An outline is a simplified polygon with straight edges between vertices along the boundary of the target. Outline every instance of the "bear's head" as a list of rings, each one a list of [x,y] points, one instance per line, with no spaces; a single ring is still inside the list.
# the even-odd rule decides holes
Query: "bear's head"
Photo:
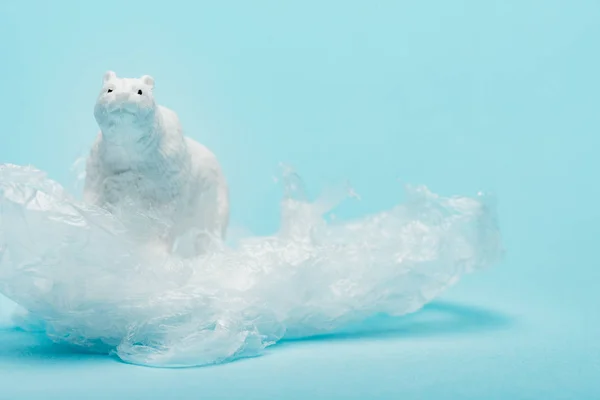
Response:
[[[105,139],[118,142],[122,142],[142,140],[145,134],[151,131],[155,122],[156,105],[153,94],[154,80],[151,76],[145,75],[140,78],[119,78],[112,70],[104,73],[102,89],[97,99],[94,111],[94,115]]]

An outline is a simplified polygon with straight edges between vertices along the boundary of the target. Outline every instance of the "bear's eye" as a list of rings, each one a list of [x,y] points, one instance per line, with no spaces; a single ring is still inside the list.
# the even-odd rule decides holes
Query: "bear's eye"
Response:
[[[114,90],[112,89],[108,89],[107,92],[110,93]]]
[[[138,90],[137,94],[140,95],[142,95],[142,90]]]

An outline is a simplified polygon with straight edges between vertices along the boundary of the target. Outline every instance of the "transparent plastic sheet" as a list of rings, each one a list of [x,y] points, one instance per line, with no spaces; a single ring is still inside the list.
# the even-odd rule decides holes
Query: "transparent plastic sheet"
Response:
[[[311,203],[304,198],[301,179],[289,169],[282,178],[287,192],[282,202],[281,230],[273,236],[244,238],[234,247],[220,246],[207,255],[191,261],[176,259],[151,247],[137,244],[134,233],[125,228],[121,220],[100,209],[80,202],[42,172],[31,167],[1,165],[0,170],[0,292],[31,312],[31,321],[41,320],[44,332],[53,340],[115,355],[126,362],[150,366],[171,367],[208,365],[260,354],[264,348],[286,338],[296,338],[332,332],[376,314],[401,315],[418,310],[464,274],[494,264],[502,255],[500,235],[495,222],[495,211],[485,196],[443,198],[422,187],[407,188],[408,200],[390,210],[348,222],[327,223],[323,216],[347,196],[347,191],[333,191]],[[142,222],[152,217],[133,212],[128,216]]]

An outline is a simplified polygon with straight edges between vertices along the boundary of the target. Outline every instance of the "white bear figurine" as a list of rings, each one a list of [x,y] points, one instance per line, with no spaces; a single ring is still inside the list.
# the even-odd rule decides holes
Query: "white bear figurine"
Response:
[[[154,79],[146,74],[139,79],[118,78],[114,72],[108,71],[104,76],[102,89],[97,99],[94,112],[100,131],[87,159],[84,192],[84,201],[103,208],[120,217],[150,243],[161,245],[163,250],[185,257],[194,257],[204,252],[211,243],[224,239],[229,220],[229,196],[227,184],[216,156],[204,146],[183,135],[178,117],[174,112],[157,104],[153,96]],[[157,223],[135,226],[132,215],[138,213],[150,215]]]

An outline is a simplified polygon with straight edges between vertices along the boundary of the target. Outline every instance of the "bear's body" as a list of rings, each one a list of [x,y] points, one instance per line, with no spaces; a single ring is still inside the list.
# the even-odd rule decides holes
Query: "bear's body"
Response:
[[[133,232],[148,236],[144,239],[163,246],[165,250],[187,257],[199,255],[214,238],[224,239],[229,220],[229,204],[227,184],[217,159],[213,153],[204,146],[183,135],[179,119],[173,111],[156,104],[153,95],[154,80],[148,75],[138,79],[117,78],[111,70],[104,75],[104,85],[96,103],[94,114],[100,128],[100,132],[87,159],[84,201],[102,207],[130,222],[132,211],[150,215],[156,223],[139,227],[131,226]]]

